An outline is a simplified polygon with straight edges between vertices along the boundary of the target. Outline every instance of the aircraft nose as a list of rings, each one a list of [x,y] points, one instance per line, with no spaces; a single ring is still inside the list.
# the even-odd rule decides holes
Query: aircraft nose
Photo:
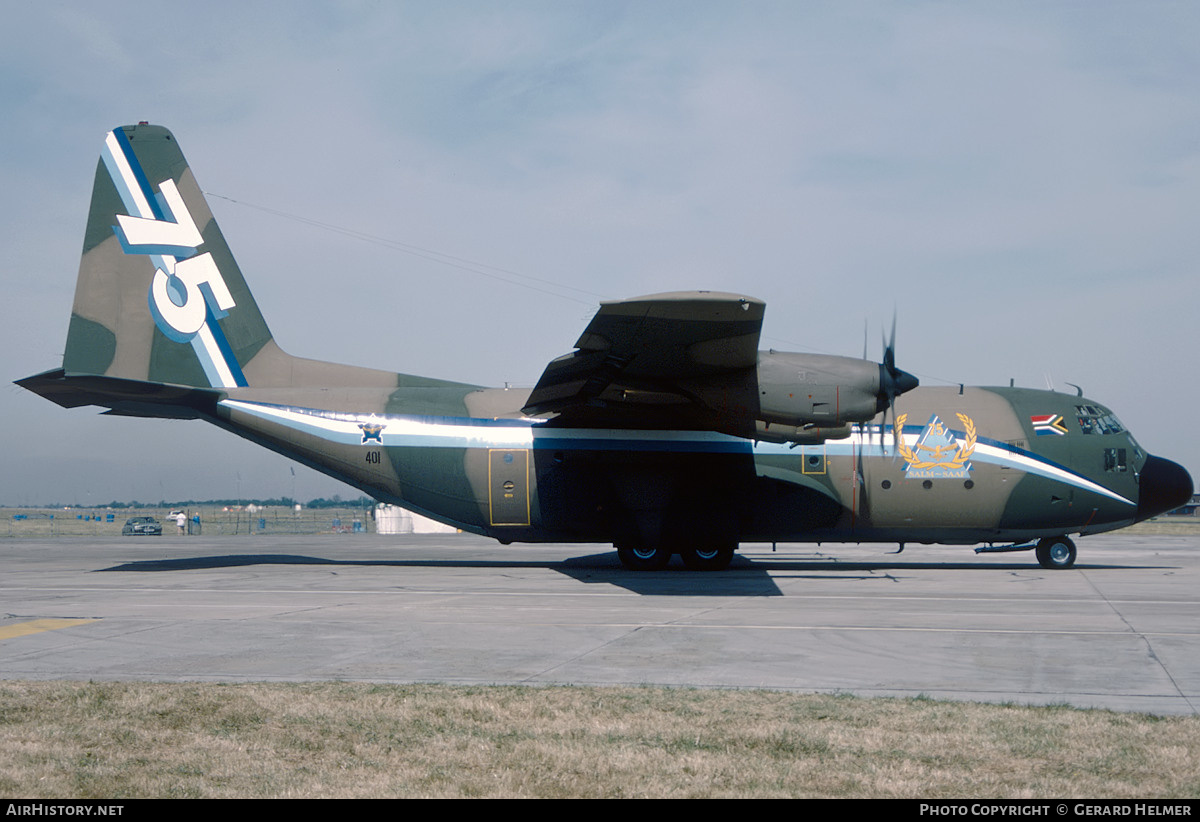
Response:
[[[1193,481],[1186,469],[1172,461],[1150,455],[1139,475],[1139,490],[1137,516],[1138,521],[1172,510],[1188,502],[1193,494]]]

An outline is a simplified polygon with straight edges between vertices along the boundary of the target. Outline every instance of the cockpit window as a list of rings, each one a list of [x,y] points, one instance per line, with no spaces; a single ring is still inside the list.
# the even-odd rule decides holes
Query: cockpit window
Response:
[[[1077,405],[1075,408],[1076,414],[1082,433],[1086,435],[1095,434],[1118,434],[1126,430],[1116,416],[1104,409],[1091,405]]]
[[[1127,458],[1126,449],[1122,448],[1111,448],[1105,450],[1105,470],[1109,472],[1122,473],[1127,472]]]

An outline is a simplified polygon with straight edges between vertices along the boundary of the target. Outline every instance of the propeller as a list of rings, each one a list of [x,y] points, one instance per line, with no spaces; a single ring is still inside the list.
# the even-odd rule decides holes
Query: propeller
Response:
[[[914,389],[919,385],[919,381],[915,376],[897,368],[895,361],[896,312],[894,308],[890,337],[882,341],[884,348],[879,377],[880,387],[877,409],[883,413],[883,423],[881,429],[881,445],[887,425],[888,410],[891,409],[894,429],[895,413],[895,400],[898,395]],[[899,433],[893,430],[894,449],[893,458],[899,453]]]

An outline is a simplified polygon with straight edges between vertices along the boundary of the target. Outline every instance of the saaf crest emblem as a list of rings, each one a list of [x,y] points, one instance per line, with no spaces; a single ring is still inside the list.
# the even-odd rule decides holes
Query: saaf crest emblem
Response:
[[[902,434],[907,415],[898,415],[894,424],[899,452],[906,462],[905,473],[906,478],[967,478],[972,468],[969,458],[974,452],[977,439],[975,424],[969,417],[960,413],[956,415],[964,427],[964,435],[961,441],[936,413],[930,418],[913,448],[904,443]]]

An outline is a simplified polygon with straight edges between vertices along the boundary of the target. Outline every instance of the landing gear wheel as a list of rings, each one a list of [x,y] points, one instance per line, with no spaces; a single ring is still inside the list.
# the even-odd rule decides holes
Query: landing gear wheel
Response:
[[[640,571],[648,571],[659,570],[666,566],[672,554],[670,550],[662,547],[649,547],[645,546],[627,547],[617,546],[618,556],[622,564],[626,569]]]
[[[1066,569],[1072,567],[1076,561],[1077,553],[1076,546],[1069,538],[1063,536],[1059,537],[1050,537],[1040,540],[1036,548],[1036,555],[1040,565],[1044,568],[1051,569]]]
[[[687,568],[694,571],[713,571],[724,570],[730,564],[737,546],[729,543],[723,545],[685,548],[680,553]]]

